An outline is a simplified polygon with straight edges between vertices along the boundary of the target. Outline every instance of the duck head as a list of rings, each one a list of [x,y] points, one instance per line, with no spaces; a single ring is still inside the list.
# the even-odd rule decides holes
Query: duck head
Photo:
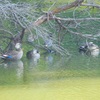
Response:
[[[36,54],[40,52],[36,49],[33,49],[33,54]]]
[[[17,50],[21,48],[21,43],[16,43],[15,47]]]

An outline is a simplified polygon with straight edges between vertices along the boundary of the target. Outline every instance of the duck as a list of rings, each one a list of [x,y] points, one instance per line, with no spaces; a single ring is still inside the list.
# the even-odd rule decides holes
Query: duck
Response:
[[[38,49],[35,49],[35,48],[31,50],[26,53],[26,56],[28,60],[29,66],[31,68],[32,68],[38,65],[40,57],[40,51],[39,53]]]
[[[35,49],[28,51],[26,54],[27,58],[30,59],[39,59],[40,58],[40,54],[38,50],[36,49]]]
[[[88,49],[90,53],[90,56],[91,54],[94,58],[95,57],[99,56],[100,52],[100,50],[98,46],[99,45],[94,44],[93,42],[89,42],[88,45]]]
[[[100,56],[99,55],[100,51],[98,45],[94,44],[93,42],[89,42],[89,43],[83,45],[79,47],[79,52],[82,54],[90,55],[94,57]]]
[[[1,55],[1,59],[6,60],[20,60],[22,58],[23,54],[23,50],[21,48],[21,43],[16,43],[15,46],[15,50],[12,50],[5,53]]]

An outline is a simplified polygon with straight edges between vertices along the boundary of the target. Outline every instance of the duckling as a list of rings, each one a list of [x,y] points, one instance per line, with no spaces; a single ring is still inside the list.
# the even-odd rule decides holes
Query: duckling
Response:
[[[20,43],[16,43],[15,48],[17,50],[14,50],[7,52],[6,53],[1,55],[1,59],[6,60],[18,60],[22,58],[23,54],[23,50],[21,48],[21,44]]]

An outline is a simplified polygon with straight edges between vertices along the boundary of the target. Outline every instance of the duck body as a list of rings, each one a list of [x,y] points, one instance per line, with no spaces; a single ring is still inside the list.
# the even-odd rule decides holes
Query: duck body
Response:
[[[28,51],[26,55],[28,59],[39,59],[40,58],[40,54],[38,50],[34,49],[30,51]]]
[[[23,51],[21,50],[19,51],[14,51],[8,52],[4,54],[3,54],[1,58],[4,60],[17,60],[21,59],[23,55]]]
[[[17,60],[21,59],[23,55],[23,51],[20,47],[20,44],[16,44],[15,46],[16,50],[12,50],[1,55],[1,59],[6,60]]]
[[[96,49],[92,51],[91,54],[93,57],[97,57],[98,56],[100,52],[99,49]]]
[[[26,53],[26,57],[29,59],[32,59],[33,56],[32,51],[33,50],[29,51]]]
[[[88,48],[90,52],[90,53],[93,57],[97,57],[99,55],[100,51],[98,45],[97,45],[92,42],[90,42]]]

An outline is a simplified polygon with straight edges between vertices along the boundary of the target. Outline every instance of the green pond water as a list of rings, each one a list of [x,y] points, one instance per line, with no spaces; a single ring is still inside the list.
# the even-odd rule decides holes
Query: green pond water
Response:
[[[8,62],[0,63],[0,100],[100,100],[100,56],[96,58],[85,56],[79,55],[75,55],[71,57],[63,57],[52,54],[48,54],[46,55],[42,55],[40,59],[38,60],[32,61],[34,60],[28,60],[25,58],[24,58],[20,61],[12,62]]]

